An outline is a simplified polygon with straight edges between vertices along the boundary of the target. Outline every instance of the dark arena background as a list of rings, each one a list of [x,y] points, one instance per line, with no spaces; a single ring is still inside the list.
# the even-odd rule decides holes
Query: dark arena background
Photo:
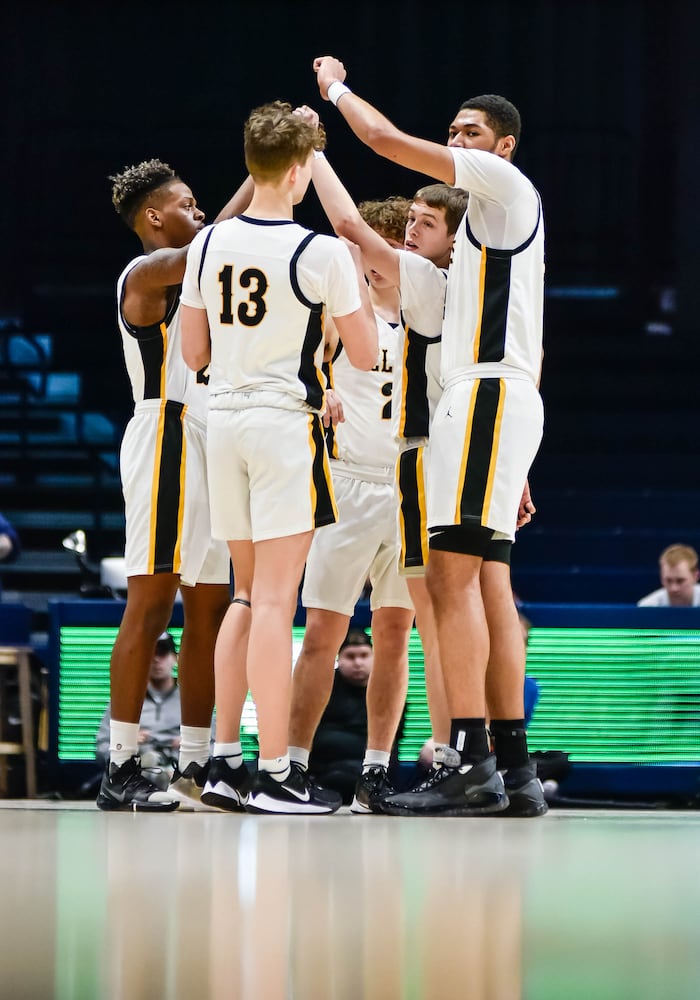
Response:
[[[3,12],[0,180],[0,510],[19,530],[23,553],[0,567],[0,941],[0,997],[441,998],[695,998],[700,980],[696,943],[700,785],[700,609],[637,609],[637,599],[659,586],[658,555],[676,541],[700,549],[699,330],[700,5],[686,0],[497,0],[487,3],[368,2],[26,3]],[[111,208],[109,175],[151,156],[171,163],[211,220],[244,178],[242,126],[251,108],[276,98],[317,108],[327,129],[327,154],[356,201],[413,193],[426,179],[378,157],[355,138],[337,110],[319,98],[311,61],[324,53],[344,60],[350,87],[408,132],[442,143],[460,102],[479,93],[502,93],[518,106],[524,127],[515,162],[542,193],[546,231],[545,351],[541,386],[546,433],[529,478],[537,513],[513,546],[512,585],[529,621],[528,672],[541,686],[529,740],[542,759],[566,760],[543,820],[393,820],[388,817],[271,820],[211,813],[165,817],[106,816],[94,807],[94,732],[109,694],[109,655],[123,607],[123,593],[105,597],[110,558],[123,555],[124,525],[117,452],[132,406],[116,322],[115,279],[140,246]],[[421,646],[413,632],[406,723],[398,753],[407,778],[429,729]],[[35,769],[21,744],[20,692],[2,650],[29,650]],[[312,188],[295,216],[308,227],[331,232]],[[247,760],[257,753],[255,712],[249,703],[242,737]],[[84,531],[86,553],[67,552],[63,539]],[[368,625],[368,604],[361,601],[354,622]],[[295,620],[295,645],[303,639],[304,611]],[[172,631],[179,636],[183,618],[176,605]]]

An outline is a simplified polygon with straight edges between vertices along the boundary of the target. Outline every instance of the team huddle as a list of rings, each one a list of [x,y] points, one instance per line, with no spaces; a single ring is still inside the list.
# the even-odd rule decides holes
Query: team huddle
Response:
[[[510,581],[510,555],[515,533],[534,513],[526,478],[542,437],[543,411],[538,387],[542,355],[544,236],[541,202],[534,186],[511,162],[520,134],[520,114],[505,98],[489,94],[465,101],[450,125],[447,146],[409,136],[346,86],[344,65],[331,56],[313,63],[321,97],[334,105],[358,138],[379,154],[436,180],[413,196],[356,205],[324,153],[325,134],[315,110],[274,102],[251,111],[243,131],[247,180],[208,227],[191,191],[166,163],[147,160],[113,178],[113,205],[144,246],[118,281],[118,316],[135,406],[120,449],[126,521],[127,604],[111,658],[110,757],[96,802],[100,808],[169,811],[181,805],[238,812],[326,814],[338,811],[342,796],[318,784],[308,770],[312,740],[331,692],[335,660],[365,582],[369,579],[375,664],[367,691],[368,740],[350,811],[415,816],[542,815],[547,807],[527,746],[523,699],[525,653]],[[138,722],[155,641],[169,622],[178,587],[183,599],[184,625],[179,662],[182,720],[178,766],[166,791],[150,781],[138,755]],[[417,787],[396,791],[389,777],[389,760],[407,694],[409,635],[415,621],[422,642],[434,749],[431,769]],[[336,237],[311,232],[294,221],[293,211],[312,183]],[[249,691],[257,711],[260,755],[254,773],[242,759],[240,717]],[[291,631],[301,581],[306,627],[302,651],[292,672]],[[216,704],[216,738],[211,755],[211,718]]]

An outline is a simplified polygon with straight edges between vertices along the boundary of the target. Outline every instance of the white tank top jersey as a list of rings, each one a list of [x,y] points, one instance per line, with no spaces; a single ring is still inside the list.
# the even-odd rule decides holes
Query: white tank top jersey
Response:
[[[442,367],[443,385],[463,376],[508,376],[528,377],[536,384],[539,380],[542,352],[544,261],[544,227],[540,197],[531,183],[513,164],[494,154],[480,150],[451,148],[455,166],[455,185],[470,192],[467,210],[456,234],[453,259],[448,275],[445,314],[442,336]]]
[[[172,303],[162,322],[143,327],[136,327],[128,323],[123,314],[123,302],[126,277],[139,262],[145,259],[145,255],[141,255],[130,262],[119,277],[117,284],[117,319],[122,338],[124,357],[135,403],[153,399],[167,399],[187,405],[189,410],[205,419],[207,411],[208,397],[205,377],[190,370],[184,362],[181,351],[180,330],[179,287],[174,286]]]
[[[323,342],[322,313],[324,302],[330,315],[344,316],[361,308],[356,270],[347,247],[337,238],[314,233],[292,221],[255,219],[240,215],[199,232],[190,246],[181,299],[189,307],[206,308],[211,337],[210,394],[264,392],[274,393],[275,405],[309,408],[320,413],[324,406],[325,378],[321,369]]]
[[[356,468],[375,469],[385,474],[388,479],[393,479],[397,450],[398,417],[392,405],[392,394],[399,330],[376,314],[379,348],[377,365],[370,371],[361,371],[351,365],[340,342],[335,356],[329,367],[329,384],[337,393],[343,405],[345,421],[329,429],[327,436],[328,451],[331,457]]]
[[[398,433],[401,440],[426,440],[430,423],[442,391],[440,380],[441,334],[443,320],[447,272],[421,256],[407,251],[399,251],[400,293],[403,327],[399,341],[394,383],[394,407],[398,416]]]

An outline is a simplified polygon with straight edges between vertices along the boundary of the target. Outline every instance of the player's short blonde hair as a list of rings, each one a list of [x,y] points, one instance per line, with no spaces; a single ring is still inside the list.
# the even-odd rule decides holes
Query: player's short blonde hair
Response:
[[[681,563],[686,561],[692,573],[698,569],[698,554],[693,547],[682,544],[675,544],[664,549],[659,558],[660,567],[666,564],[673,567],[677,567]]]
[[[295,164],[303,164],[314,149],[322,150],[325,146],[325,133],[322,126],[313,126],[294,113],[290,103],[275,101],[253,109],[244,125],[244,150],[246,166],[253,179],[262,182],[272,182],[280,178]]]

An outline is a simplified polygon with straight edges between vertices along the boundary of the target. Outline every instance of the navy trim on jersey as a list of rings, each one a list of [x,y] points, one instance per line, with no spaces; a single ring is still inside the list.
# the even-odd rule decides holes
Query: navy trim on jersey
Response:
[[[214,225],[212,224],[209,228],[207,235],[204,240],[197,278],[197,283],[199,291],[201,292],[201,280],[205,258],[208,247],[208,245],[214,230]]]
[[[170,325],[180,304],[181,284],[169,287],[175,289],[174,297],[168,307],[164,319],[152,324],[141,326],[132,325],[126,320],[123,310],[123,303],[127,274],[122,285],[119,306],[119,315],[122,323],[129,334],[139,341],[154,338],[161,338],[161,324]]]
[[[310,232],[299,244],[291,257],[289,265],[289,273],[292,290],[299,301],[310,309],[322,311],[322,304],[311,302],[303,293],[299,285],[297,273],[297,264],[300,256],[309,244],[318,234],[314,232]]]
[[[536,224],[532,233],[522,244],[515,248],[510,250],[485,247],[474,235],[470,227],[467,213],[464,217],[466,234],[469,240],[479,251],[486,250],[487,255],[496,254],[502,257],[511,257],[520,253],[529,247],[533,241],[539,229],[542,216],[542,205],[541,198],[537,190],[533,189],[536,195],[538,203],[538,211]]]
[[[247,216],[243,213],[236,217],[243,221],[254,225],[267,226],[296,225],[295,220],[275,220],[259,219]]]

